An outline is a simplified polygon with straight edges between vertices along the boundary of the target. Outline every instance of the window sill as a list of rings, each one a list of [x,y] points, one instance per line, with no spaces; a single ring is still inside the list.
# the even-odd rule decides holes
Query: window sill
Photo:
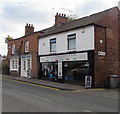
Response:
[[[72,49],[70,50],[66,50],[69,52],[76,52],[76,49]]]
[[[50,52],[50,54],[56,54],[56,52]]]
[[[18,73],[18,69],[10,69],[10,71],[17,71]]]
[[[29,53],[29,51],[25,51],[24,53]]]

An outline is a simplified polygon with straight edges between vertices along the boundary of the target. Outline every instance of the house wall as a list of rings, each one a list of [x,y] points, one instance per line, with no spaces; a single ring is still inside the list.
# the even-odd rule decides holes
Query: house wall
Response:
[[[119,72],[119,87],[120,85],[120,1],[119,4],[119,10],[118,23],[118,35],[119,43],[118,41],[119,45],[119,70],[118,68]]]
[[[118,70],[119,62],[120,62],[118,58],[119,53],[118,52],[119,47],[118,38],[118,10],[117,8],[113,8],[110,10],[108,10],[106,14],[102,17],[96,21],[96,24],[107,27],[105,28],[107,29],[100,27],[96,26],[95,29],[95,44],[94,59],[95,73],[94,71],[95,79],[95,87],[108,87],[110,82],[109,77],[111,75],[119,75],[119,68]],[[98,56],[98,51],[106,52],[106,56]],[[103,41],[103,43],[101,45],[100,42],[101,38]]]
[[[46,55],[51,54],[50,49],[50,42],[49,44],[50,39],[55,38],[56,38],[56,52],[54,53],[64,53],[69,52],[72,50],[68,50],[67,38],[67,34],[68,35],[76,33],[76,51],[83,51],[90,50],[94,50],[94,26],[88,26],[83,28],[72,30],[70,31],[57,34],[44,37],[39,39],[39,55]],[[84,33],[81,32],[85,31],[84,32]]]
[[[8,55],[9,61],[10,63],[10,58],[11,56],[15,56],[17,55],[12,55],[12,51],[11,47],[13,43],[14,45],[15,43],[16,47],[18,53],[17,54],[19,57],[19,64],[21,68],[21,63],[20,65],[21,61],[20,56],[23,55],[31,54],[32,56],[32,72],[33,78],[38,78],[38,67],[37,63],[38,64],[37,60],[38,48],[38,38],[37,40],[39,33],[36,33],[28,36],[25,36],[21,38],[16,39],[8,42]],[[19,76],[21,75],[21,69],[20,67],[18,71],[10,71],[11,76],[12,75]],[[27,41],[29,41],[29,52],[27,53],[25,53],[25,41],[29,40]]]

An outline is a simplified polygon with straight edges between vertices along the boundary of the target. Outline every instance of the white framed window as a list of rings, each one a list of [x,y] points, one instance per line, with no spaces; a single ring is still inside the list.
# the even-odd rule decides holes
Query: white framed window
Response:
[[[15,44],[12,44],[12,54],[15,54]]]
[[[18,70],[18,61],[19,63],[18,59],[11,59],[10,62],[10,71],[15,70],[19,71]]]
[[[56,38],[52,38],[54,39],[50,39],[50,52],[56,52]]]
[[[25,52],[29,52],[29,41],[25,41]]]
[[[76,34],[72,34],[67,36],[68,42],[68,50],[72,50],[76,49]]]

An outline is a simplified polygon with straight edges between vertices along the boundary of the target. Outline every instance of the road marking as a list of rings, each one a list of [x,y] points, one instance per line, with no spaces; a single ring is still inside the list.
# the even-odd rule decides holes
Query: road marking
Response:
[[[99,88],[97,89],[84,89],[78,90],[68,91],[71,92],[75,92],[88,91],[96,91],[105,90],[107,90],[103,88]]]
[[[90,112],[92,111],[87,110],[84,110],[84,112]]]
[[[37,98],[47,101],[51,101],[50,100],[45,98],[34,95],[31,94],[26,92],[20,91],[16,89],[13,90],[23,94],[31,96]]]
[[[21,83],[31,85],[40,87],[54,90],[58,91],[67,92],[75,92],[88,91],[94,91],[107,90],[103,88],[92,89],[88,89],[74,90],[63,90],[56,88],[46,86],[42,85],[34,84],[29,82],[25,82],[12,79],[4,78],[2,79],[4,79],[12,81]]]
[[[37,86],[39,87],[51,89],[59,91],[64,91],[56,88],[54,88],[42,85],[34,84],[29,82],[25,82],[12,79],[5,78],[3,79],[9,80],[15,82],[17,82],[30,85]]]

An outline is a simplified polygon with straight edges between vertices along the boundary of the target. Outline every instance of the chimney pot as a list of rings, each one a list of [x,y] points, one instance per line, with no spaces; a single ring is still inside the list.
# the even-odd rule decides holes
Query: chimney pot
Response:
[[[66,17],[66,14],[64,14],[64,17]]]
[[[29,26],[30,28],[30,23]]]
[[[28,26],[28,23],[26,23],[26,26]]]
[[[61,13],[59,13],[59,16],[61,16]]]
[[[58,15],[58,12],[55,14]]]

